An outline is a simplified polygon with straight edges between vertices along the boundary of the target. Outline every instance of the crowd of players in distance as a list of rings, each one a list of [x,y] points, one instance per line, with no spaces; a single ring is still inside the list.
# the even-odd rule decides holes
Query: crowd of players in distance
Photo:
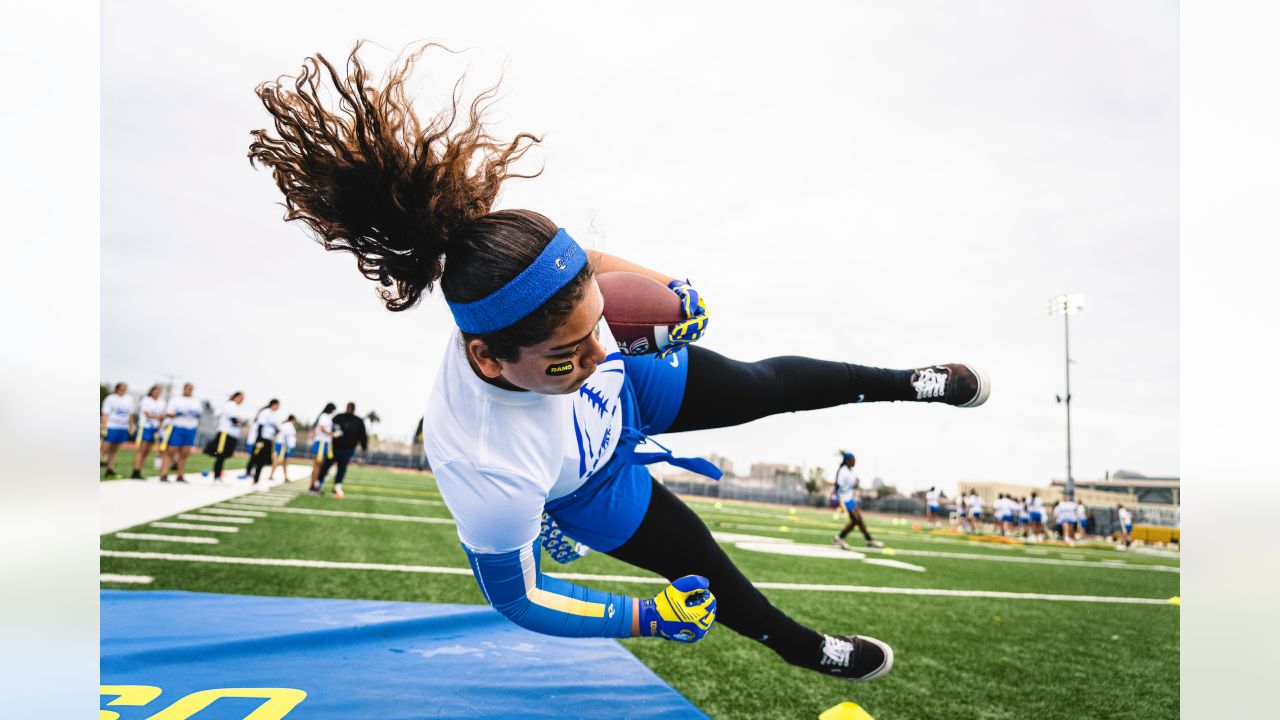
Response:
[[[155,467],[161,470],[160,482],[169,482],[169,472],[175,473],[175,481],[183,484],[187,459],[196,443],[197,430],[204,412],[203,403],[194,397],[194,385],[186,382],[180,395],[162,401],[163,386],[156,384],[135,404],[126,383],[117,383],[101,405],[101,439],[100,466],[104,468],[104,480],[118,479],[114,461],[121,444],[132,441],[136,444],[131,479],[142,479],[141,471],[151,451],[156,451]],[[224,463],[235,454],[243,435],[249,462],[238,477],[266,489],[266,483],[260,483],[262,470],[269,468],[268,481],[274,480],[277,468],[282,468],[297,446],[297,416],[282,412],[280,401],[274,398],[254,413],[244,407],[245,393],[235,391],[216,413],[217,431],[202,450],[215,459],[211,474],[215,482],[223,482]],[[342,484],[349,464],[357,449],[368,450],[368,437],[364,421],[355,414],[355,403],[347,403],[345,412],[335,414],[336,405],[327,402],[310,427],[312,468],[310,492],[320,496],[330,467],[337,466],[332,497],[343,498]]]
[[[1047,513],[1043,500],[1033,491],[1029,497],[1016,498],[1009,494],[1000,493],[995,502],[993,531],[1005,537],[1021,537],[1027,542],[1042,542],[1049,536],[1055,536],[1070,544],[1087,537],[1088,515],[1086,504],[1068,498],[1058,501]],[[860,530],[868,547],[884,547],[883,543],[873,538],[862,516],[858,501],[859,480],[856,469],[855,454],[841,450],[841,465],[836,470],[830,497],[833,507],[842,508],[848,513],[848,521],[844,528],[832,538],[833,544],[843,549],[851,549],[845,538],[855,528]],[[982,497],[971,489],[970,494],[954,499],[955,513],[947,518],[951,525],[964,532],[979,534],[986,531]],[[931,486],[926,495],[928,528],[942,528],[942,492]],[[1131,544],[1132,514],[1121,503],[1117,508],[1122,527],[1121,541],[1126,548]]]
[[[1047,538],[1057,538],[1069,544],[1088,538],[1088,510],[1085,504],[1068,497],[1055,502],[1047,511],[1043,500],[1034,490],[1029,497],[1017,497],[1004,493],[998,494],[994,509],[993,522],[989,526],[984,515],[984,500],[972,489],[969,493],[953,500],[955,512],[947,517],[950,525],[968,533],[980,534],[990,530],[1002,536],[1021,538],[1028,542],[1042,542]],[[926,495],[928,526],[939,528],[944,526],[941,517],[941,491],[932,486]],[[1121,504],[1116,505],[1122,529],[1119,539],[1126,548],[1131,545],[1133,520],[1131,512]]]

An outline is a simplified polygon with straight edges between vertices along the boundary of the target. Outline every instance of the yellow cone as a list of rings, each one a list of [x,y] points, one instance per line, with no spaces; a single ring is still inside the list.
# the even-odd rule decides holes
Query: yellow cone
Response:
[[[1168,604],[1176,606],[1180,606],[1180,596],[1174,596],[1168,600]]]
[[[819,716],[819,720],[875,720],[868,713],[855,703],[846,701],[839,704],[825,711]]]
[[[883,554],[887,556],[891,556],[895,554],[894,550],[891,548],[884,548],[883,553]]]
[[[778,528],[780,532],[788,532],[788,527],[785,525],[783,525]]]

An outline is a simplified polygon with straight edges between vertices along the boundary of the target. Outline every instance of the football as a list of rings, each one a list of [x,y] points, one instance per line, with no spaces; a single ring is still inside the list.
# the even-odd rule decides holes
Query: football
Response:
[[[643,275],[627,272],[611,272],[600,274],[596,278],[604,299],[604,316],[624,356],[656,354],[666,348],[670,329],[684,320],[679,296],[663,284]]]

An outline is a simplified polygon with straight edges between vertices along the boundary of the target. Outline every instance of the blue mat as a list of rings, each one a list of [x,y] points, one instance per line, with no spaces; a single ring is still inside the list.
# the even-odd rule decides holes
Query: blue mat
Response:
[[[101,596],[101,685],[106,686],[151,686],[157,690],[105,688],[101,706],[125,720],[142,720],[163,711],[162,717],[187,717],[203,703],[208,706],[194,715],[199,720],[242,720],[257,710],[253,720],[287,717],[292,720],[376,718],[383,720],[427,718],[642,718],[646,719],[707,718],[612,639],[560,639],[523,630],[486,606],[242,596],[168,591],[101,591]],[[119,702],[147,703],[139,707],[114,703],[107,691],[127,693]],[[181,709],[165,710],[178,701]]]

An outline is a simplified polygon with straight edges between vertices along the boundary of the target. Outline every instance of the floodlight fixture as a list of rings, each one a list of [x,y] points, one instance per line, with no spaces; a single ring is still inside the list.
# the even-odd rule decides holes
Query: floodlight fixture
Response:
[[[1049,315],[1067,315],[1076,313],[1084,309],[1085,305],[1084,299],[1084,295],[1080,293],[1075,293],[1056,296],[1049,301]]]

